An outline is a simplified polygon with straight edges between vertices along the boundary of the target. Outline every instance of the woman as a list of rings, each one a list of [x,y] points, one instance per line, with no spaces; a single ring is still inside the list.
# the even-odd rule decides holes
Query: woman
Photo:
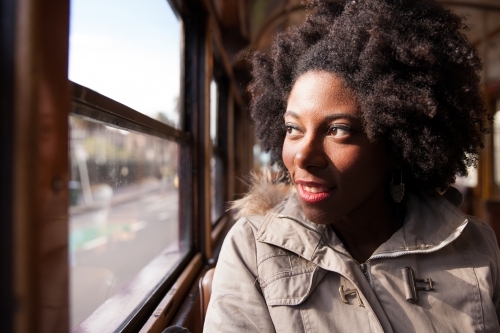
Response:
[[[485,132],[486,113],[483,106],[479,86],[480,59],[461,31],[465,27],[461,19],[431,0],[356,0],[343,3],[316,1],[317,10],[304,24],[277,37],[271,56],[259,54],[253,57],[252,112],[258,137],[280,167],[287,172],[290,185],[260,182],[237,206],[242,216],[227,236],[217,265],[204,332],[500,332],[498,317],[500,295],[498,247],[492,230],[476,218],[465,216],[447,198],[451,190],[441,196],[458,175],[466,175],[467,167],[474,164]]]

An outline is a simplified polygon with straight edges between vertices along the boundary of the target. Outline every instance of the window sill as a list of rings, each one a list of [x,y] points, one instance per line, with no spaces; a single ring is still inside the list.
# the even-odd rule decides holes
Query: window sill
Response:
[[[129,323],[143,308],[162,286],[166,284],[168,279],[179,266],[183,259],[187,257],[189,251],[178,251],[176,246],[167,248],[138,273],[136,277],[128,284],[121,288],[117,293],[107,300],[85,320],[74,328],[71,333],[90,333],[111,332],[118,331]]]

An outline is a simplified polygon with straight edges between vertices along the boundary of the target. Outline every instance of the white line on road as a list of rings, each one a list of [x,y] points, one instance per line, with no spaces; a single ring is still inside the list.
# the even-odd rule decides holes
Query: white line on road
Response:
[[[85,250],[90,250],[102,245],[106,244],[109,240],[109,237],[107,236],[102,236],[87,242],[82,245],[82,249]]]
[[[138,221],[130,225],[130,231],[132,232],[136,232],[140,230],[145,228],[147,224],[145,221]]]
[[[159,221],[163,221],[167,219],[169,215],[167,212],[162,212],[158,214],[157,217],[157,218]]]

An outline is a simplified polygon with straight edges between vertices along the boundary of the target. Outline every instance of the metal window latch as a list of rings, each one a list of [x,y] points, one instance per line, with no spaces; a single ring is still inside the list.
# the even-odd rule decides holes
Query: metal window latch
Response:
[[[339,288],[339,291],[342,302],[346,304],[349,304],[348,299],[347,301],[346,296],[353,295],[358,299],[358,303],[360,307],[364,307],[363,301],[362,300],[357,289],[350,289],[344,290],[344,286],[341,284]]]
[[[429,291],[434,290],[433,280],[429,278],[425,279],[420,279],[416,278],[413,271],[411,267],[404,267],[402,270],[403,278],[405,285],[406,300],[411,303],[418,303],[418,291]],[[422,284],[426,284],[424,286],[416,284],[418,283]]]

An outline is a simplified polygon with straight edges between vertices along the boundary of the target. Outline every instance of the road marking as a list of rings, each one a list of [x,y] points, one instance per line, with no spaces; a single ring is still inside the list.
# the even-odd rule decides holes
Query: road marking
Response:
[[[90,250],[102,245],[104,245],[109,242],[109,237],[107,236],[102,236],[87,242],[82,245],[82,249],[85,250]]]
[[[136,232],[140,230],[145,228],[147,224],[145,221],[138,221],[130,225],[130,231],[132,232]]]
[[[167,212],[162,212],[158,214],[157,217],[159,221],[163,221],[167,219],[169,215]]]

